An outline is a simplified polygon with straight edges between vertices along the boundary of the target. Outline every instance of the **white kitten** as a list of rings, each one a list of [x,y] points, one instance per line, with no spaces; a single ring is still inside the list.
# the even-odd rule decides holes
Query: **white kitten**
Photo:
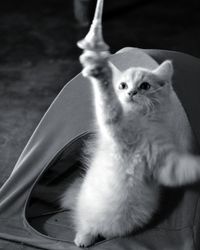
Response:
[[[84,67],[83,74],[90,79],[94,89],[94,97],[97,126],[97,135],[93,142],[92,152],[88,162],[88,169],[76,197],[74,209],[74,223],[76,231],[75,244],[83,247],[91,245],[99,234],[107,238],[125,235],[149,222],[158,207],[160,194],[160,185],[175,186],[195,182],[200,178],[200,159],[189,154],[193,149],[193,136],[189,123],[182,106],[173,89],[171,82],[173,74],[173,67],[171,61],[166,61],[153,71],[142,68],[131,68],[122,73],[117,72],[110,65],[108,61],[108,55],[104,53],[86,52],[81,57],[81,61]],[[67,190],[63,198],[63,206],[67,206],[70,190]],[[118,74],[118,80],[113,82],[114,74]]]

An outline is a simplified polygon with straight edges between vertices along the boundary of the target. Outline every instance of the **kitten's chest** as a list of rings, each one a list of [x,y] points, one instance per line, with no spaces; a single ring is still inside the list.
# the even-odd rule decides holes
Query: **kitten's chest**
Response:
[[[122,182],[125,182],[125,185],[128,187],[134,187],[139,183],[145,183],[147,177],[149,173],[147,164],[146,159],[146,158],[143,154],[143,152],[137,151],[129,155],[126,155],[126,157],[123,157],[123,159],[121,163],[121,172],[120,170],[118,174],[119,174],[122,180]]]
[[[148,171],[148,167],[145,159],[144,152],[140,149],[133,151],[126,152],[122,152],[116,145],[112,145],[106,150],[99,150],[92,162],[91,168],[88,170],[87,177],[86,186],[89,190],[91,186],[93,191],[95,189],[95,195],[97,195],[99,200],[105,206],[108,200],[113,204],[116,204],[117,209],[122,208],[124,203],[127,207],[127,202],[132,206],[136,202],[142,198],[149,197],[149,193],[153,192],[153,187],[151,183],[147,182]]]
[[[141,145],[136,148],[137,149],[131,148],[125,148],[120,146],[122,145],[115,144],[106,149],[106,153],[104,150],[103,154],[98,156],[98,164],[101,159],[101,165],[97,168],[101,168],[102,174],[106,176],[102,177],[109,182],[115,182],[111,185],[116,185],[114,184],[130,187],[137,185],[138,182],[143,182],[148,174],[148,167],[146,159],[145,154],[146,149]]]
[[[135,188],[138,185],[146,184],[146,180],[149,175],[148,165],[145,154],[147,153],[148,149],[147,150],[148,144],[147,142],[137,144],[136,147],[125,146],[120,144],[114,140],[110,141],[104,140],[102,139],[92,160],[92,163],[90,168],[88,174],[91,180],[95,182],[95,185],[100,185],[104,187],[103,191],[104,190],[110,191],[111,190],[115,190],[116,193],[123,189],[123,190]]]
[[[114,163],[113,168],[110,169],[110,173],[105,170],[105,175],[102,180],[104,183],[103,194],[104,192],[105,197],[113,202],[113,204],[117,204],[121,207],[128,204],[133,207],[135,203],[139,202],[140,199],[146,199],[145,197],[151,195],[154,189],[154,184],[148,181],[149,174],[148,167],[142,153],[138,152],[120,161]]]

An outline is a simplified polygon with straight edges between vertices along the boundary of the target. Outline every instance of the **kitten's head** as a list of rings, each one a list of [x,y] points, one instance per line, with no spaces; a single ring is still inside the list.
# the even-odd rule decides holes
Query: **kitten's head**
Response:
[[[124,108],[128,110],[132,110],[136,112],[141,112],[145,114],[150,112],[160,105],[162,105],[164,99],[166,99],[169,94],[171,90],[171,80],[173,73],[173,67],[171,61],[166,60],[154,70],[149,70],[142,68],[131,68],[122,73],[121,77],[116,86],[116,90],[118,97]]]

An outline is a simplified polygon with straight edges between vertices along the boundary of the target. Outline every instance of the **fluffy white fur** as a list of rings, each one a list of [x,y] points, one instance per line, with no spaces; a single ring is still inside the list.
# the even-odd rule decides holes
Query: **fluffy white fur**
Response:
[[[182,106],[173,89],[171,82],[173,74],[173,66],[171,61],[165,61],[159,67],[152,71],[142,68],[131,68],[121,73],[111,66],[108,61],[108,55],[104,53],[85,52],[81,57],[81,61],[84,67],[83,75],[90,78],[94,88],[94,99],[97,124],[97,135],[93,143],[93,149],[87,164],[88,168],[85,176],[76,197],[74,209],[74,223],[76,231],[75,244],[83,247],[91,245],[99,234],[107,238],[125,235],[149,222],[158,207],[160,191],[160,185],[174,186],[187,184],[198,180],[200,176],[199,158],[189,154],[193,152],[194,138],[188,120]],[[70,190],[65,193],[63,200],[63,207],[67,206]]]

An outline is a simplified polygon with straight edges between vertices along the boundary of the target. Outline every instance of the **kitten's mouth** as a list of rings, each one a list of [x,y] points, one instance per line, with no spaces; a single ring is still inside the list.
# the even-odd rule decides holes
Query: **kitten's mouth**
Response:
[[[132,97],[128,97],[127,96],[126,101],[129,103],[133,102],[131,103],[137,103],[136,99]]]

